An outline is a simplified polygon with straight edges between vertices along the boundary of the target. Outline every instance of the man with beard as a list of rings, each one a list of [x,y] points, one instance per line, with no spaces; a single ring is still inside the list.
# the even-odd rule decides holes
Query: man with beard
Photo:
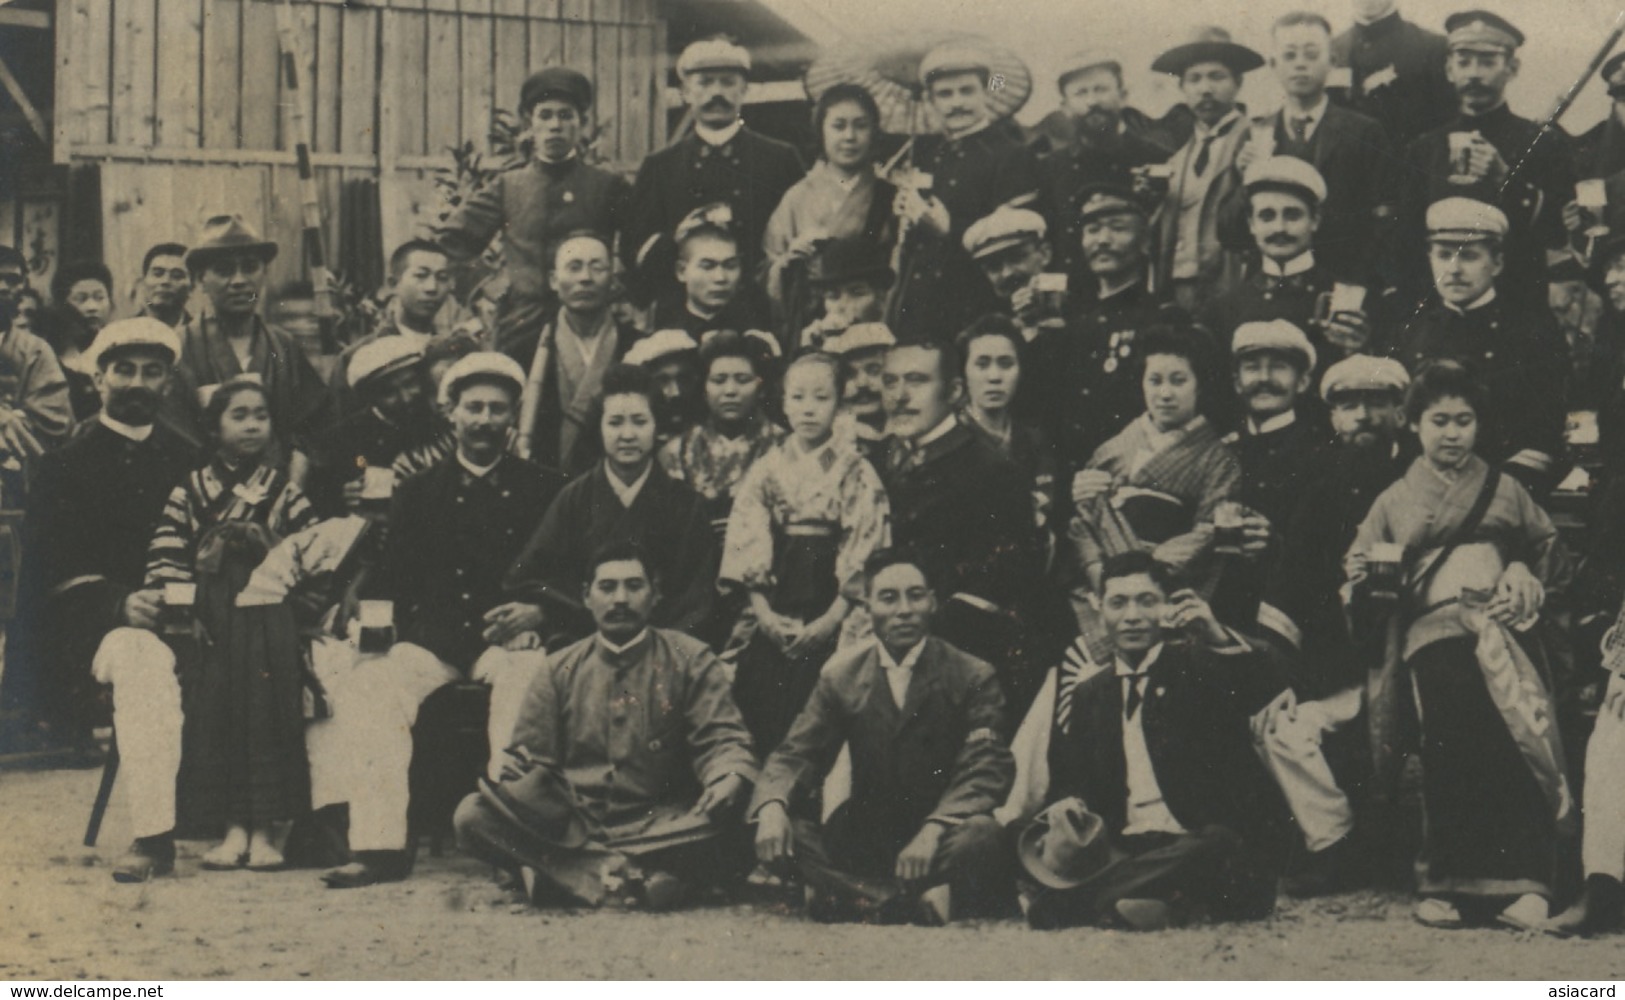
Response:
[[[1415,373],[1425,361],[1448,358],[1462,364],[1488,390],[1476,450],[1484,459],[1520,480],[1537,499],[1545,496],[1557,479],[1567,412],[1565,394],[1567,345],[1547,307],[1500,295],[1498,279],[1507,263],[1504,247],[1509,231],[1508,219],[1496,206],[1464,198],[1449,198],[1428,208],[1429,260],[1436,290],[1426,303],[1409,317],[1395,339],[1398,359]]]
[[[1028,479],[955,416],[965,392],[955,349],[945,344],[901,342],[887,352],[882,382],[890,444],[879,470],[891,501],[893,543],[918,553],[938,591],[945,595],[942,638],[994,665],[1014,719],[1021,718],[1039,683],[1038,669],[1050,637],[1037,635],[1031,619],[1042,577],[1040,549]]]
[[[117,881],[142,881],[173,869],[176,778],[180,762],[181,702],[173,655],[150,633],[164,601],[161,590],[143,590],[149,543],[170,492],[198,462],[194,448],[155,418],[181,346],[175,330],[154,318],[142,317],[109,323],[90,350],[104,409],[68,446],[41,459],[25,525],[18,616],[9,635],[4,677],[7,708],[18,709],[31,728],[24,740],[82,748],[90,744],[92,727],[106,723],[107,684],[122,762],[119,782],[128,792],[135,844],[112,870]],[[129,640],[132,632],[153,641]]]
[[[614,289],[612,249],[606,237],[590,232],[568,234],[556,247],[548,283],[561,302],[557,316],[542,328],[536,342],[522,346],[515,358],[529,369],[524,405],[518,422],[518,453],[573,477],[587,470],[601,455],[598,438],[591,424],[592,410],[608,367],[622,360],[639,336],[638,330],[617,320],[611,303]]]
[[[450,260],[446,250],[430,240],[413,239],[397,247],[389,259],[389,299],[383,319],[372,332],[349,345],[343,351],[331,384],[341,412],[349,414],[362,404],[353,392],[348,376],[348,364],[359,349],[382,338],[403,337],[421,353],[449,332],[440,316],[444,310],[454,317],[462,308],[444,309],[451,300],[453,281]]]
[[[913,158],[915,173],[901,182],[893,207],[905,228],[900,284],[894,303],[896,315],[890,325],[902,339],[936,338],[946,341],[971,318],[996,310],[999,302],[962,246],[967,229],[999,206],[1029,207],[1038,201],[1040,181],[1034,156],[994,118],[986,95],[992,73],[982,52],[954,43],[930,51],[921,62],[919,76],[928,104],[943,123],[944,133],[916,137]]]
[[[1232,287],[1239,278],[1240,262],[1221,245],[1220,224],[1225,204],[1234,197],[1242,179],[1235,163],[1242,147],[1249,141],[1247,124],[1237,101],[1245,73],[1264,65],[1261,55],[1232,41],[1224,29],[1206,27],[1198,32],[1196,40],[1174,47],[1157,58],[1151,69],[1177,77],[1183,98],[1197,117],[1191,140],[1169,160],[1171,180],[1160,218],[1158,276],[1179,305],[1189,310]]]
[[[635,343],[624,357],[625,364],[639,366],[648,373],[654,390],[657,442],[661,444],[681,435],[702,417],[704,404],[698,342],[682,330],[671,329],[657,331]]]
[[[745,330],[770,328],[771,320],[770,304],[760,287],[745,280],[745,257],[733,209],[722,202],[697,209],[676,229],[677,264],[675,269],[676,283],[658,298],[650,314],[650,329],[678,329],[697,340],[709,331],[721,329]]]
[[[766,866],[798,866],[809,889],[808,912],[821,921],[872,918],[884,922],[946,923],[951,913],[931,887],[949,885],[946,903],[963,912],[987,913],[1009,896],[1005,842],[991,811],[1010,793],[1015,764],[1004,738],[1004,702],[993,667],[931,634],[938,599],[919,562],[904,552],[887,549],[873,554],[865,568],[865,596],[874,629],[874,641],[837,654],[822,670],[816,686],[782,745],[767,759],[751,805],[758,859]],[[818,793],[843,744],[849,742],[853,772],[852,795],[821,824],[817,819]]]
[[[408,337],[387,337],[364,345],[350,357],[348,379],[362,407],[313,439],[307,476],[303,487],[313,507],[322,517],[337,517],[386,502],[397,485],[448,455],[452,444],[436,412],[426,379],[424,354]]]
[[[495,181],[469,196],[451,215],[436,236],[456,264],[465,265],[479,257],[498,233],[502,233],[506,275],[511,283],[494,331],[496,345],[506,353],[517,354],[515,343],[532,339],[558,303],[547,282],[552,263],[548,253],[565,234],[580,230],[595,231],[610,239],[624,228],[631,189],[620,175],[581,160],[581,141],[593,108],[593,84],[582,74],[566,67],[548,67],[531,75],[520,88],[518,113],[532,147],[529,161],[501,174]]]
[[[292,337],[268,327],[256,311],[266,279],[266,268],[279,252],[275,243],[262,240],[239,215],[218,215],[206,220],[200,240],[186,255],[187,266],[210,307],[182,330],[182,348],[171,393],[170,408],[182,422],[180,428],[197,442],[207,439],[201,415],[218,384],[241,375],[254,375],[267,389],[275,425],[285,451],[297,437],[322,427],[332,413],[331,394]]]
[[[1039,152],[1043,199],[1055,236],[1057,269],[1080,281],[1088,275],[1079,252],[1081,196],[1089,188],[1101,182],[1128,184],[1137,168],[1165,162],[1174,150],[1151,136],[1145,116],[1128,106],[1121,62],[1106,51],[1085,51],[1069,56],[1058,78],[1062,109],[1039,125],[1041,131],[1053,118],[1060,126],[1053,138],[1046,134],[1034,148]]]
[[[882,394],[882,383],[886,354],[896,343],[896,338],[884,323],[870,322],[853,325],[837,336],[825,341],[823,350],[840,358],[845,376],[839,419],[848,420],[859,447],[872,464],[879,468],[884,458],[886,417]]]
[[[1363,734],[1354,725],[1362,710],[1366,669],[1348,625],[1339,591],[1345,580],[1342,559],[1375,498],[1404,473],[1411,458],[1399,444],[1404,423],[1403,397],[1410,378],[1398,362],[1356,354],[1333,365],[1322,379],[1321,394],[1329,407],[1338,442],[1317,477],[1298,492],[1290,517],[1274,522],[1278,536],[1258,613],[1258,630],[1293,664],[1292,688],[1254,725],[1267,763],[1285,793],[1305,841],[1306,852],[1286,886],[1293,895],[1315,895],[1344,886],[1353,875],[1350,844],[1356,815],[1345,788],[1358,787]],[[1339,766],[1335,774],[1321,750],[1328,737],[1337,735],[1328,748]]]
[[[1449,51],[1446,72],[1459,97],[1459,112],[1452,120],[1416,138],[1403,153],[1395,250],[1399,258],[1401,288],[1408,304],[1425,296],[1427,271],[1417,249],[1423,247],[1429,207],[1442,198],[1466,197],[1497,206],[1509,220],[1502,294],[1510,299],[1541,306],[1546,305],[1546,249],[1565,247],[1568,237],[1562,218],[1563,207],[1574,199],[1575,180],[1570,141],[1561,128],[1519,117],[1506,104],[1506,88],[1519,73],[1518,47],[1524,43],[1523,33],[1502,18],[1484,10],[1454,14],[1446,21]]]
[[[1333,66],[1349,71],[1345,102],[1353,110],[1381,122],[1394,146],[1402,148],[1417,136],[1450,120],[1458,101],[1445,71],[1447,48],[1445,38],[1401,17],[1396,0],[1351,0],[1355,24],[1331,40]]]
[[[144,257],[139,287],[142,298],[142,304],[139,315],[152,317],[178,329],[192,322],[192,315],[185,309],[191,290],[191,279],[185,263],[187,248],[179,243],[161,243],[149,248]]]
[[[24,508],[25,470],[23,463],[65,442],[74,423],[66,376],[56,354],[45,340],[26,328],[26,321],[17,314],[17,292],[26,285],[24,260],[14,249],[0,244],[0,495],[4,495],[4,505],[14,509]]]
[[[411,867],[407,847],[408,768],[412,757],[412,725],[424,700],[443,685],[472,679],[492,686],[488,724],[492,777],[499,773],[525,693],[546,662],[539,633],[544,617],[537,606],[505,599],[502,578],[518,545],[562,485],[562,479],[505,451],[516,420],[525,376],[517,363],[504,355],[482,352],[468,355],[448,368],[441,385],[441,404],[448,410],[456,440],[456,453],[395,491],[381,564],[360,588],[363,600],[389,602],[396,641],[382,654],[364,653],[328,687],[334,715],[308,731],[314,807],[349,803],[349,845],[355,860],[322,876],[330,888],[353,888],[404,878]],[[370,627],[375,623],[364,619],[348,627]]]
[[[788,189],[806,173],[795,148],[748,128],[740,117],[751,67],[750,52],[721,37],[692,42],[678,58],[676,68],[684,100],[693,116],[694,130],[667,148],[648,155],[638,170],[620,253],[629,273],[637,279],[638,301],[647,301],[669,292],[676,256],[673,234],[694,209],[720,202],[730,206],[743,274],[757,274],[766,223]]]

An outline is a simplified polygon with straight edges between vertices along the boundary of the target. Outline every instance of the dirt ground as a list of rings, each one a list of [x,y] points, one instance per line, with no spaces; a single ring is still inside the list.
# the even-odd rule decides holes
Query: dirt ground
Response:
[[[1013,922],[958,925],[942,929],[823,926],[751,907],[716,907],[672,915],[538,913],[494,885],[485,866],[464,857],[423,858],[410,881],[351,892],[326,891],[312,870],[269,874],[201,872],[196,858],[209,844],[183,842],[176,876],[141,886],[117,885],[107,867],[129,838],[116,799],[98,850],[79,846],[99,772],[91,770],[0,774],[0,980],[298,979],[1037,978],[1359,979],[1363,978],[1616,979],[1625,973],[1625,936],[1578,942],[1500,931],[1433,932],[1411,922],[1407,897],[1364,892],[1307,903],[1287,901],[1269,922],[1140,935],[1099,929],[1040,933]]]

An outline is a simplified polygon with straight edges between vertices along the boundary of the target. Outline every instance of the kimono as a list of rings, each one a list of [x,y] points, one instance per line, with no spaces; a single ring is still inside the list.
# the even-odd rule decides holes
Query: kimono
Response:
[[[212,314],[203,315],[182,331],[182,352],[177,364],[165,411],[198,441],[207,440],[201,423],[207,397],[217,385],[241,375],[256,376],[268,390],[274,423],[285,452],[297,436],[324,426],[333,410],[330,391],[293,339],[254,316],[249,362],[245,368],[240,362]]]
[[[727,529],[719,578],[724,583],[766,593],[775,611],[806,623],[829,609],[839,593],[855,604],[863,597],[863,566],[873,552],[890,544],[890,503],[878,474],[850,441],[834,437],[818,448],[807,452],[798,439],[784,440],[748,471],[736,494]],[[833,640],[792,660],[770,637],[758,630],[740,654],[733,690],[757,746],[765,750],[777,746],[802,708],[833,645]]]
[[[767,292],[792,342],[821,309],[808,283],[805,264],[787,255],[791,245],[808,234],[833,241],[859,237],[886,248],[896,240],[896,222],[890,211],[897,189],[867,169],[848,181],[826,161],[820,159],[805,176],[786,192],[768,222],[763,238],[762,288]]]
[[[1475,454],[1455,474],[1442,473],[1424,458],[1417,458],[1403,477],[1380,495],[1358,529],[1350,553],[1368,553],[1375,543],[1396,543],[1405,546],[1405,582],[1383,660],[1367,684],[1374,748],[1393,745],[1394,693],[1399,669],[1409,672],[1421,726],[1425,828],[1423,856],[1417,864],[1422,895],[1514,896],[1531,893],[1552,897],[1557,870],[1559,837],[1576,823],[1576,808],[1568,783],[1541,646],[1534,633],[1520,634],[1462,605],[1463,589],[1492,590],[1508,563],[1523,562],[1550,594],[1568,584],[1571,566],[1551,520],[1514,478],[1500,474],[1478,527],[1464,525],[1486,485],[1490,467]]]
[[[722,435],[707,423],[694,426],[666,443],[657,454],[661,467],[673,480],[687,484],[704,498],[710,523],[720,543],[726,531],[736,489],[749,470],[785,437],[783,429],[758,416],[744,434],[732,438]]]
[[[192,823],[264,823],[297,817],[308,808],[309,788],[305,754],[303,704],[303,651],[291,608],[285,603],[240,608],[236,600],[253,573],[280,538],[311,526],[315,519],[310,504],[283,471],[262,464],[234,470],[218,458],[192,474],[171,493],[149,547],[145,588],[162,588],[171,583],[196,583],[195,628],[190,636],[166,636],[176,648],[183,693],[184,728],[179,812]]]

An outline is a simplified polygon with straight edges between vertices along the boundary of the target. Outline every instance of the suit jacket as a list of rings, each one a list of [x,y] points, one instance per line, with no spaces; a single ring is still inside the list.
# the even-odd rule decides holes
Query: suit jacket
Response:
[[[1356,24],[1332,39],[1332,64],[1350,68],[1353,86],[1344,90],[1333,95],[1352,109],[1378,121],[1398,147],[1451,119],[1458,107],[1458,97],[1445,75],[1446,38],[1405,20],[1396,12],[1369,25]]]
[[[1197,209],[1200,219],[1197,281],[1212,294],[1220,293],[1240,279],[1242,256],[1222,246],[1221,222],[1232,209],[1231,204],[1243,195],[1241,172],[1235,166],[1235,158],[1251,133],[1244,116],[1211,144],[1205,172],[1214,173],[1214,178]],[[1195,134],[1168,161],[1172,174],[1170,189],[1157,216],[1158,250],[1156,273],[1160,284],[1165,285],[1172,278],[1181,217],[1181,192],[1183,181],[1199,154],[1203,140]]]
[[[1228,653],[1169,642],[1150,669],[1139,711],[1153,770],[1169,811],[1185,830],[1197,831],[1215,823],[1254,841],[1274,837],[1291,822],[1279,789],[1255,751],[1249,719],[1285,688],[1285,675],[1266,657],[1240,645]],[[1127,823],[1127,767],[1123,742],[1124,684],[1112,667],[1076,679],[1068,694],[1070,709],[1052,731],[1049,751],[1050,801],[1076,795],[1105,820],[1109,833],[1118,837]]]
[[[952,823],[990,812],[1007,797],[1014,781],[1014,758],[1001,736],[1005,703],[991,666],[940,639],[929,636],[916,664],[902,707],[894,701],[875,642],[837,654],[822,670],[817,685],[781,746],[768,759],[756,789],[751,814],[772,800],[798,806],[817,793],[843,745],[851,746],[852,792],[846,808],[852,821],[871,830],[877,840],[904,843],[929,819]]]

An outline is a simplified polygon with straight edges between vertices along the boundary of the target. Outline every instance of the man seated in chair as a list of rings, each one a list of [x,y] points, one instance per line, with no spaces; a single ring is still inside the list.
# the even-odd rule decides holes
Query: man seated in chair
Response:
[[[395,489],[387,539],[378,567],[360,586],[363,631],[390,622],[371,620],[371,609],[391,610],[396,641],[381,656],[364,652],[328,686],[334,716],[310,727],[307,736],[315,808],[349,803],[349,844],[354,860],[323,875],[330,888],[354,888],[404,878],[409,870],[407,815],[413,722],[425,698],[447,684],[472,679],[492,686],[488,731],[492,750],[507,746],[524,692],[546,663],[539,637],[540,609],[505,599],[500,585],[513,555],[561,486],[561,477],[506,452],[519,411],[525,373],[505,355],[481,352],[465,356],[447,370],[439,387],[442,407],[448,409],[457,443],[455,454]]]
[[[749,734],[731,694],[729,671],[705,644],[680,632],[649,626],[660,583],[637,543],[620,539],[601,546],[590,559],[582,599],[596,623],[596,633],[555,654],[548,670],[533,681],[521,707],[500,777],[464,800],[454,819],[461,848],[520,878],[534,903],[666,909],[683,902],[697,886],[744,875],[749,859],[737,810],[758,772]]]
[[[1015,762],[1001,734],[1004,698],[992,667],[929,633],[938,602],[918,560],[894,550],[875,553],[866,567],[866,595],[876,641],[836,655],[823,669],[813,693],[783,743],[767,761],[753,803],[757,856],[765,866],[798,863],[809,891],[809,911],[820,920],[941,923],[949,919],[949,906],[988,915],[1002,901],[1012,903],[1002,831],[990,813],[1011,791]],[[851,747],[852,796],[821,825],[807,812],[844,743]]]

